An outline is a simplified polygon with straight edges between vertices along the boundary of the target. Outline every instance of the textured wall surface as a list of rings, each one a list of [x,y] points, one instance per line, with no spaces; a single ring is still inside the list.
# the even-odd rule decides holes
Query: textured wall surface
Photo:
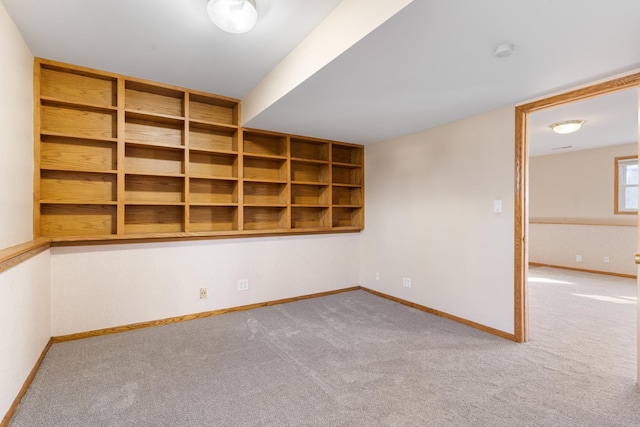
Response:
[[[529,252],[530,262],[567,267],[631,275],[636,275],[637,269],[633,258],[636,251],[637,227],[629,226],[558,224],[530,224]],[[582,256],[582,262],[576,262],[576,255]],[[609,257],[609,263],[605,262],[605,257]]]
[[[514,195],[514,108],[506,108],[394,140],[366,146],[366,227],[361,236],[361,260],[360,279],[364,286],[507,332],[513,333],[514,281],[514,245],[513,241]],[[493,213],[493,200],[502,200],[502,213]],[[412,278],[412,288],[402,287],[403,277]],[[375,279],[375,272],[380,272],[380,280]]]

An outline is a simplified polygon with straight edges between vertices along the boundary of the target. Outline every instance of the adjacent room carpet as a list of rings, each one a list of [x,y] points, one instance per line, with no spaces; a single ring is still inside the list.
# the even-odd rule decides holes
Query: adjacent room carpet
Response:
[[[640,426],[640,396],[636,383],[636,281],[546,268],[535,268],[530,271],[530,343],[516,344],[457,323],[412,309],[359,290],[352,292],[198,320],[53,345],[13,419],[10,426],[460,426]]]

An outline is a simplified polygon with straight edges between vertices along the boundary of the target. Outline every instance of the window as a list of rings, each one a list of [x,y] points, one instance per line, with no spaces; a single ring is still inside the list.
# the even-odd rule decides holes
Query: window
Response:
[[[627,157],[620,157],[615,159],[615,214],[637,214],[638,210],[638,156],[629,156]]]

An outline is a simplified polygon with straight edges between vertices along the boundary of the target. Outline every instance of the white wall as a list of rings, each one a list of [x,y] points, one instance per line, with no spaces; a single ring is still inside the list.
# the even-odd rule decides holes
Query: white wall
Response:
[[[15,245],[32,239],[33,209],[33,79],[32,73],[33,65],[33,56],[1,3],[0,4],[0,249]]]
[[[57,336],[243,305],[344,288],[358,285],[358,234],[342,234],[186,242],[52,248],[52,335]],[[249,279],[250,290],[241,292],[236,289],[238,279]],[[199,288],[208,287],[208,299],[199,300]]]
[[[629,144],[624,144],[552,155],[530,157],[529,184],[529,205],[531,221],[540,221],[561,220],[569,222],[627,225],[637,225],[637,215],[626,215],[614,214],[614,177],[615,171],[614,158],[637,155],[638,151],[637,141]]]
[[[506,108],[393,140],[366,146],[366,226],[360,241],[361,258],[360,279],[364,286],[510,333],[514,333],[514,121],[514,108]],[[503,213],[493,213],[493,199],[502,199]],[[412,278],[412,288],[402,287],[402,277]],[[375,280],[375,272],[380,272],[380,281]]]
[[[3,6],[0,2],[0,250],[32,239],[33,149],[33,103],[32,72],[33,56]],[[4,417],[50,338],[50,254],[46,251],[27,261],[0,273],[0,418]]]
[[[571,224],[540,224],[534,223],[529,226],[529,258],[531,263],[535,263],[636,276],[637,272],[634,256],[636,252],[637,227],[629,226]],[[576,261],[576,255],[583,257],[581,262]],[[605,257],[609,258],[609,263],[605,262]]]
[[[0,419],[5,415],[51,336],[50,331],[51,312],[50,307],[50,251],[46,251],[0,274]]]

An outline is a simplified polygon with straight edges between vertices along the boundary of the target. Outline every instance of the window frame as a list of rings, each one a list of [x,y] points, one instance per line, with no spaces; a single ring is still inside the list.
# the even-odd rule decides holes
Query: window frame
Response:
[[[636,155],[630,156],[616,157],[614,160],[615,167],[614,178],[615,185],[614,186],[614,214],[631,215],[638,215],[638,209],[628,210],[630,209],[625,209],[620,204],[624,202],[624,198],[622,194],[625,188],[634,186],[638,188],[638,184],[633,185],[621,184],[622,174],[627,164],[638,164],[638,156]],[[635,162],[631,161],[635,159]]]

